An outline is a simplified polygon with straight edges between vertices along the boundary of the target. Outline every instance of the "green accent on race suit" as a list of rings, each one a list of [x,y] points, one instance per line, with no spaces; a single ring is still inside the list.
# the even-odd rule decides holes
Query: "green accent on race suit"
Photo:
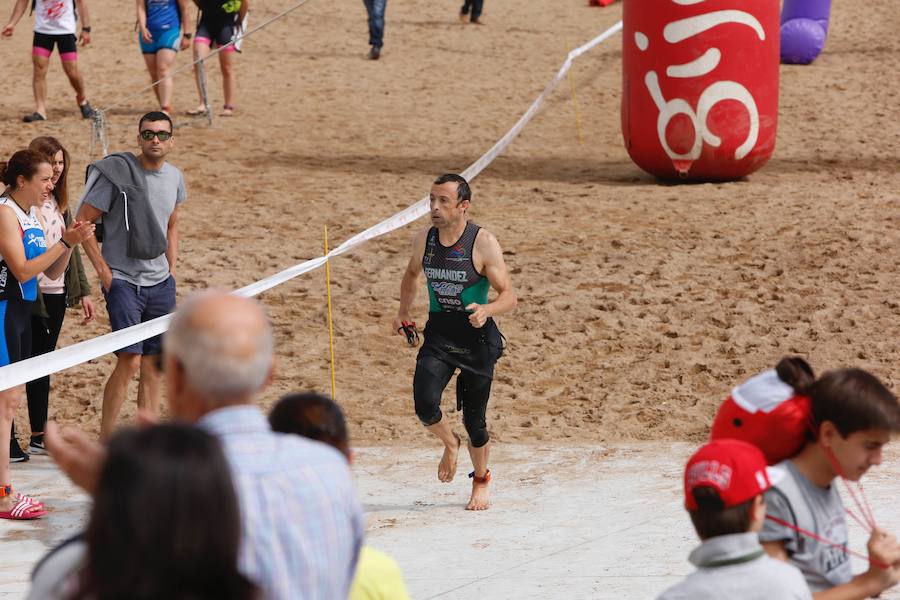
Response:
[[[231,14],[239,12],[242,2],[241,0],[228,0],[220,6],[226,14]]]
[[[490,286],[489,282],[487,278],[482,278],[478,283],[464,290],[461,295],[461,299],[464,307],[472,303],[483,305],[488,303],[488,293]]]
[[[426,280],[426,287],[429,297],[429,312],[441,312],[441,307],[438,302],[437,297],[431,286],[430,286]]]
[[[490,284],[487,278],[483,278],[476,284],[466,289],[461,293],[460,298],[463,307],[467,306],[472,303],[483,305],[488,303],[488,293],[490,288]],[[425,284],[429,295],[429,312],[442,312],[442,307],[438,302],[437,297],[430,285]],[[473,311],[465,311],[470,313]]]

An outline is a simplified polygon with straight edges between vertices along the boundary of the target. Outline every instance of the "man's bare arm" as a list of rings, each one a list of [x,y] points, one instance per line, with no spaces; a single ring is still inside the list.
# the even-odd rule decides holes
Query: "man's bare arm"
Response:
[[[393,322],[393,329],[396,334],[404,321],[409,322],[413,321],[411,314],[412,306],[416,296],[419,281],[422,274],[422,258],[424,254],[426,240],[428,231],[424,230],[415,236],[412,245],[412,253],[401,282],[400,291],[400,304],[396,318]]]
[[[112,279],[112,272],[102,256],[99,244],[94,236],[82,243],[82,245],[90,261],[99,277],[103,289],[109,291]],[[104,213],[92,205],[83,202],[79,208],[76,219],[80,220],[93,222],[100,218]]]
[[[465,308],[471,310],[470,321],[474,327],[482,327],[488,318],[510,312],[517,307],[517,297],[512,285],[511,279],[499,244],[495,237],[489,231],[481,230],[476,240],[475,249],[476,258],[483,263],[483,273],[493,288],[498,292],[498,296],[490,303],[483,305],[472,303]]]
[[[178,207],[176,206],[171,215],[168,222],[167,233],[167,244],[166,256],[169,266],[169,270],[172,276],[176,277],[176,267],[178,252],[178,238],[177,219]]]
[[[91,40],[91,35],[89,31],[85,30],[85,28],[90,29],[91,22],[86,0],[76,0],[76,5],[81,22],[82,29],[79,35],[79,40],[83,47],[89,44]]]
[[[13,33],[15,27],[24,14],[27,6],[27,0],[17,0],[13,8],[13,11],[7,24],[3,29],[1,34],[5,37],[10,37]]]

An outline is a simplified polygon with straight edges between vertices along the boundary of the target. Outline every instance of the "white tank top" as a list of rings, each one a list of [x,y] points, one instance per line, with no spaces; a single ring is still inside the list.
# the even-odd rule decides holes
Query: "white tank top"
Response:
[[[76,34],[75,0],[35,0],[35,19],[34,32],[50,35]]]

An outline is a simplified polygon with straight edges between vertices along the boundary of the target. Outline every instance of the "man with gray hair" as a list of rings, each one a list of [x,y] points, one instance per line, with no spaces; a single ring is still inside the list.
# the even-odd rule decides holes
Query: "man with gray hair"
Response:
[[[345,459],[330,446],[299,437],[274,433],[253,398],[270,380],[273,361],[273,335],[270,323],[258,302],[224,293],[208,292],[192,296],[176,312],[164,341],[164,364],[171,417],[194,423],[218,437],[229,460],[241,508],[243,535],[240,569],[263,589],[266,600],[308,599],[327,600],[346,598],[354,575],[363,535],[362,513]],[[77,432],[61,435],[51,423],[46,434],[50,454],[75,483],[92,492],[104,452]]]

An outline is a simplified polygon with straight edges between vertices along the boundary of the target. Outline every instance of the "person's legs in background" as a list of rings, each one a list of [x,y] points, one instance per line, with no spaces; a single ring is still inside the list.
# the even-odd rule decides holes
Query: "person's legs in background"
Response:
[[[48,315],[46,319],[32,315],[32,357],[53,351],[56,347],[64,318],[66,307],[66,299],[65,294],[44,294],[44,303]],[[46,376],[26,383],[26,388],[28,411],[31,428],[31,440],[28,448],[30,453],[39,454],[46,454],[43,438],[44,427],[48,418],[50,382],[50,377]]]
[[[47,114],[46,105],[47,89],[46,78],[49,66],[49,52],[42,48],[34,47],[32,59],[33,65],[33,89],[35,104],[35,113],[25,118],[26,122],[31,122],[31,120],[43,120],[33,118],[35,114],[46,119]]]
[[[471,4],[472,6],[471,11],[470,22],[478,24],[479,23],[483,8],[484,0],[471,0]]]
[[[472,0],[465,0],[465,1],[461,8],[460,13],[460,21],[465,22],[467,20],[472,7]]]
[[[369,42],[371,49],[368,57],[373,60],[379,59],[383,42],[385,23],[384,17],[386,8],[386,0],[364,0],[368,14]]]

